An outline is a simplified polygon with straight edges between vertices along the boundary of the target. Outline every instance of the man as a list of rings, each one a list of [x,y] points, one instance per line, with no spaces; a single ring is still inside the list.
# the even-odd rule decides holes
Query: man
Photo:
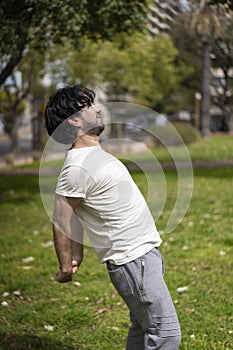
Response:
[[[61,283],[71,281],[73,274],[77,272],[83,258],[83,246],[82,242],[83,230],[86,231],[101,263],[106,263],[112,283],[129,308],[132,325],[129,330],[126,347],[127,350],[178,350],[181,338],[180,328],[175,309],[163,277],[163,259],[158,248],[162,242],[149,209],[142,195],[124,165],[114,157],[103,150],[99,143],[99,137],[104,129],[100,108],[94,104],[94,92],[80,85],[59,89],[50,99],[46,108],[45,119],[45,124],[49,135],[59,142],[73,144],[68,152],[57,183],[55,201],[53,222],[54,242],[56,251],[60,265],[60,269],[56,276],[57,281]]]

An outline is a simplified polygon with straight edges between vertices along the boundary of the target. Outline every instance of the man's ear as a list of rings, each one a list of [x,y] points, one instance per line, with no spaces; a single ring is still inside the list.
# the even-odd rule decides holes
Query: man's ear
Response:
[[[72,125],[72,126],[76,126],[76,127],[80,126],[80,122],[79,117],[71,117],[67,119],[68,123]]]

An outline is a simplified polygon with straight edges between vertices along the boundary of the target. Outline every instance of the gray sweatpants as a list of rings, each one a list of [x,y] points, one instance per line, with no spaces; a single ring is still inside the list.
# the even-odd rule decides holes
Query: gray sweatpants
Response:
[[[107,262],[107,266],[111,280],[116,289],[130,309],[130,317],[132,324],[129,330],[127,339],[126,350],[178,350],[181,339],[181,333],[178,318],[169,292],[163,277],[164,272],[163,259],[160,252],[157,248],[153,248],[150,252],[131,262],[123,265],[115,265]]]

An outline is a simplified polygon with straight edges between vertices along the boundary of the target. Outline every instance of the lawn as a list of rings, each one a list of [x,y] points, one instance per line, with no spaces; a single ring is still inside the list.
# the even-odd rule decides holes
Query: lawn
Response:
[[[85,246],[85,259],[79,272],[70,284],[60,285],[53,279],[57,268],[57,261],[52,244],[51,225],[41,202],[37,176],[9,176],[0,178],[1,197],[0,258],[0,350],[84,350],[123,350],[129,322],[127,309],[111,285],[105,266],[99,264],[92,248]],[[233,235],[233,211],[232,204],[233,168],[195,169],[194,191],[188,211],[181,224],[170,234],[163,232],[176,198],[176,170],[166,171],[167,198],[164,210],[157,223],[158,228],[162,233],[163,244],[161,248],[166,264],[166,272],[165,277],[170,289],[181,323],[183,335],[181,350],[233,350],[233,284],[232,279],[233,263],[232,259]],[[145,177],[140,172],[133,175],[143,194],[147,191]]]
[[[154,162],[156,157],[160,163],[175,161],[174,155],[181,159],[188,160],[189,154],[193,162],[204,162],[206,163],[216,161],[233,161],[233,135],[212,135],[210,139],[206,140],[200,138],[195,142],[191,144],[175,147],[156,147],[149,150],[148,148],[144,151],[140,153],[136,153],[130,156],[130,160],[136,162],[145,161],[150,162]],[[120,157],[124,158],[125,154],[120,155]],[[188,152],[188,155],[185,153]]]
[[[193,161],[211,161],[216,160],[233,161],[233,135],[213,135],[209,140],[199,139],[198,142],[188,145],[188,150]]]

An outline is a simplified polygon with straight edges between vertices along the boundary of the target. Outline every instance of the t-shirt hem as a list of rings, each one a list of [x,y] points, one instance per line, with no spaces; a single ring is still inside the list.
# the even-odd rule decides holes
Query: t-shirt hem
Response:
[[[104,263],[109,262],[115,265],[121,265],[129,263],[135,260],[148,253],[151,249],[156,248],[157,248],[161,245],[162,241],[161,239],[161,241],[154,243],[156,244],[152,244],[149,246],[147,246],[147,248],[142,250],[136,254],[131,256],[129,256],[125,259],[121,260],[114,259],[116,260],[110,258],[110,259],[107,258],[102,260],[101,263]]]
[[[79,198],[86,198],[86,195],[83,193],[71,193],[73,194],[64,192],[58,191],[56,189],[55,193],[62,196],[66,197]]]

